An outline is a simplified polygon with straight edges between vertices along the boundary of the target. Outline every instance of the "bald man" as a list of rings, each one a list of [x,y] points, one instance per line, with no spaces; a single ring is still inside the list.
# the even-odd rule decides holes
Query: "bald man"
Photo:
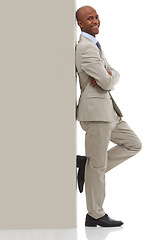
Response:
[[[89,6],[83,6],[77,10],[76,14],[77,22],[81,30],[80,39],[76,47],[76,68],[78,73],[81,91],[81,93],[77,109],[77,118],[80,122],[82,129],[86,132],[85,139],[86,156],[87,158],[85,169],[85,184],[87,207],[88,212],[86,216],[85,226],[92,226],[114,227],[121,226],[124,222],[111,219],[105,212],[102,206],[105,198],[105,173],[136,154],[141,150],[141,142],[125,121],[122,120],[122,113],[113,99],[111,95],[111,91],[114,90],[116,85],[119,81],[119,73],[113,68],[109,64],[106,59],[100,45],[95,36],[99,33],[100,22],[99,17],[95,9]],[[116,145],[108,151],[108,146],[110,141],[116,144]]]

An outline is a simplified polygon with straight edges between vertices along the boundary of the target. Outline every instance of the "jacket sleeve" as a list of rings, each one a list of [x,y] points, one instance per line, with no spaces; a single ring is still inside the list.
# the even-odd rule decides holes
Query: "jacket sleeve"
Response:
[[[114,86],[118,83],[119,79],[119,73],[112,68],[108,63],[101,58],[99,52],[95,46],[90,48],[91,47],[83,46],[81,53],[81,66],[82,70],[86,72],[87,74],[95,79],[97,83],[102,89],[107,90],[114,90]],[[108,68],[110,68],[113,72],[113,77],[108,74],[106,70]]]

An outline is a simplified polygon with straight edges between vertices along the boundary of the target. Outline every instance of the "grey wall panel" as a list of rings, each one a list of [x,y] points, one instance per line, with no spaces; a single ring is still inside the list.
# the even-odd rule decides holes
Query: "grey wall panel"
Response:
[[[0,74],[0,229],[61,228],[72,228],[76,226],[76,187],[75,156],[75,84],[74,53],[74,29],[75,25],[74,16],[75,9],[74,0],[57,1],[39,0],[9,0],[0,2],[1,48],[0,59],[0,65],[1,69]]]

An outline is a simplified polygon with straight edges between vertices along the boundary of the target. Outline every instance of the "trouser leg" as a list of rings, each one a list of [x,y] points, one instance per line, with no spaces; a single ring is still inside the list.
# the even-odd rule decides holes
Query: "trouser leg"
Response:
[[[105,213],[102,207],[104,201],[105,195],[105,173],[107,166],[107,150],[109,143],[111,135],[111,123],[103,122],[81,122],[82,129],[83,128],[86,132],[85,141],[86,155],[88,158],[85,169],[85,184],[86,198],[87,204],[88,214],[94,218],[98,218],[103,216],[106,214]]]
[[[135,155],[140,151],[142,146],[141,143],[141,142],[137,136],[128,125],[125,121],[119,121],[114,129],[111,134],[111,141],[117,145],[112,148],[108,151],[108,160],[106,172],[110,170],[118,165],[124,161],[130,158]]]
[[[120,118],[114,113],[114,119],[112,123],[104,122],[80,122],[82,127],[86,132],[85,141],[86,155],[88,159],[85,170],[85,185],[87,205],[88,212],[91,217],[98,218],[104,216],[105,213],[102,206],[104,201],[105,195],[105,172],[106,172],[115,167],[124,161],[133,156],[141,150],[141,143],[139,139],[136,134],[132,131],[126,122],[120,120]],[[116,144],[116,146],[107,151],[110,140]]]

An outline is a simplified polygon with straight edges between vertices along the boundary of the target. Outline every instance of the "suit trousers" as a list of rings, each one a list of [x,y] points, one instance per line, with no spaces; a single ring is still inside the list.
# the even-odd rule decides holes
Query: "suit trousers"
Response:
[[[105,173],[136,154],[141,150],[141,142],[125,121],[123,121],[113,110],[113,118],[112,122],[92,121],[82,121],[80,122],[82,129],[86,132],[85,137],[85,143],[86,155],[88,159],[86,164],[85,173],[85,184],[86,198],[88,214],[96,219],[101,217],[105,215],[105,213],[102,206],[104,201],[105,195]],[[116,144],[116,145],[108,151],[108,146],[110,141]]]

